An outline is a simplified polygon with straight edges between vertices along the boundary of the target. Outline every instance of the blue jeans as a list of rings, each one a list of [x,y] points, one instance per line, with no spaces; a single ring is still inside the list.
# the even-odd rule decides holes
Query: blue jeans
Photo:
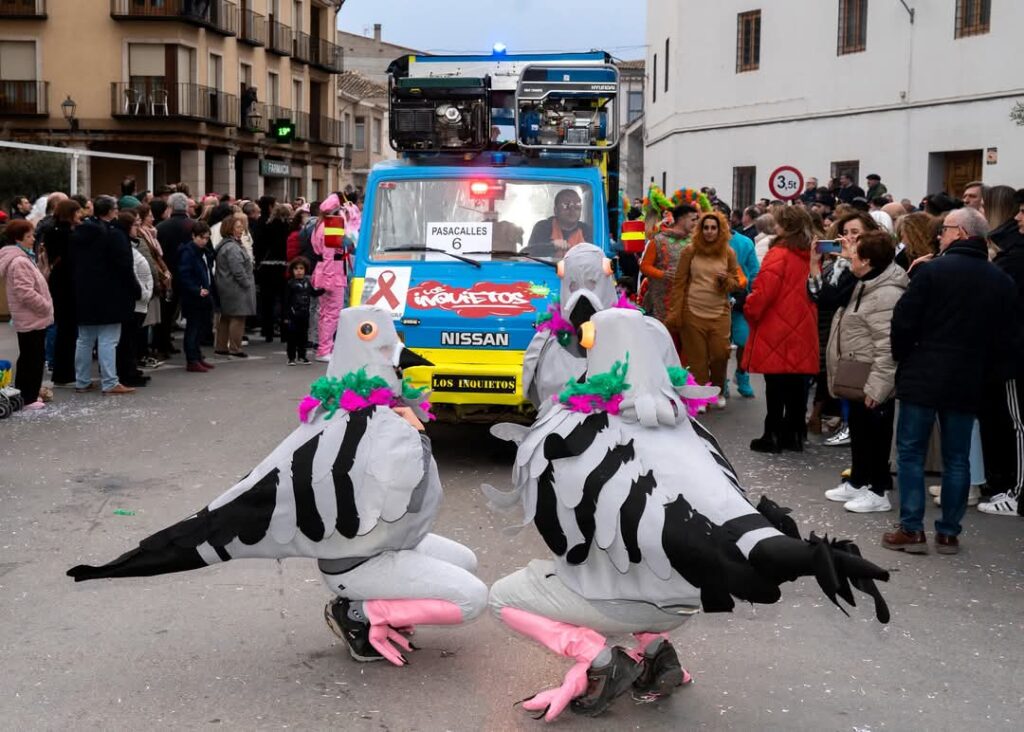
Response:
[[[897,465],[900,500],[900,523],[905,531],[923,531],[926,494],[924,482],[924,467],[933,425],[937,415],[939,422],[943,467],[941,493],[941,518],[934,523],[937,533],[956,536],[962,531],[960,523],[965,513],[970,483],[969,453],[976,415],[954,410],[932,408],[901,401],[897,430]]]
[[[120,338],[121,325],[116,323],[101,325],[79,325],[75,356],[76,388],[85,388],[90,385],[92,377],[92,351],[95,344],[97,349],[101,378],[101,387],[106,392],[119,384],[116,368],[116,347]]]

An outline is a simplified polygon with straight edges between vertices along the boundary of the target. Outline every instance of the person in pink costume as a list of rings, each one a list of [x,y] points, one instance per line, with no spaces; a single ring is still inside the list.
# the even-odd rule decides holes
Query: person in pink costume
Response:
[[[311,237],[313,249],[319,260],[316,264],[312,276],[312,283],[315,288],[325,290],[319,301],[317,361],[330,361],[340,312],[344,307],[350,258],[358,226],[351,232],[349,228],[349,215],[345,208],[354,205],[348,202],[343,203],[338,194],[333,193],[321,203],[319,209],[321,215]],[[346,218],[345,237],[342,248],[332,248],[325,245],[324,216],[341,215]]]

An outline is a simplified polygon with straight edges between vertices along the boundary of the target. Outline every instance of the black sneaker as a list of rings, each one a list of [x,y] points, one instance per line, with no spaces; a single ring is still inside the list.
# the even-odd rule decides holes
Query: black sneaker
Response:
[[[683,669],[674,648],[670,642],[665,640],[660,643],[656,652],[652,655],[644,652],[641,675],[633,682],[633,689],[640,695],[650,697],[662,697],[671,694],[675,688],[688,684],[693,680],[690,674]]]
[[[600,668],[591,667],[587,672],[588,686],[585,694],[571,701],[570,707],[575,713],[587,716],[597,716],[606,711],[615,698],[629,690],[642,672],[642,667],[631,658],[622,648],[615,646],[612,650],[612,659],[610,663]]]
[[[351,656],[354,660],[361,662],[370,662],[383,660],[383,656],[372,646],[369,640],[370,622],[353,620],[348,615],[350,601],[344,598],[336,598],[326,604],[324,611],[325,622],[334,634],[346,642]]]

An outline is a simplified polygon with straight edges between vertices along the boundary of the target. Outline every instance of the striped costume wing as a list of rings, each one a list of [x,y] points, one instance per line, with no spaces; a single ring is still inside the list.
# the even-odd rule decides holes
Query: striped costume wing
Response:
[[[417,511],[417,490],[425,490],[430,459],[429,446],[415,429],[390,409],[376,407],[350,413],[339,411],[330,419],[319,418],[296,429],[242,480],[197,513],[141,541],[139,547],[103,567],[75,567],[69,574],[79,580],[102,577],[151,575],[197,568],[229,559],[245,557],[280,558],[295,556],[330,559],[345,556],[345,541],[370,533],[380,521],[396,522],[411,509]]]

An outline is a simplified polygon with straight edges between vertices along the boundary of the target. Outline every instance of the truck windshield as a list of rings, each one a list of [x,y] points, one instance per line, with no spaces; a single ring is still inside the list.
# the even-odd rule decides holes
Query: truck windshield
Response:
[[[560,260],[568,248],[577,243],[593,241],[593,192],[588,184],[525,180],[461,179],[384,181],[379,184],[376,195],[370,255],[373,260],[439,261],[448,259],[444,251],[483,260],[522,261],[509,255],[523,254],[554,262]]]

